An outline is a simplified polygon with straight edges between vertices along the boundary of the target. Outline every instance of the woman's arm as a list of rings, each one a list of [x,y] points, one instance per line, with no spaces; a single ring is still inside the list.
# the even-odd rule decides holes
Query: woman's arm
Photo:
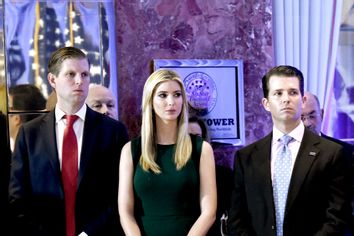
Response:
[[[209,143],[204,141],[202,147],[202,151],[201,155],[199,172],[200,180],[200,200],[201,214],[190,230],[187,236],[198,236],[207,235],[208,231],[214,222],[215,221],[217,204],[216,176],[215,175],[215,162],[212,148]]]
[[[119,168],[119,178],[118,201],[118,208],[120,217],[120,221],[123,229],[125,233],[125,235],[130,236],[137,236],[141,235],[139,228],[134,217],[134,198],[133,183],[133,179],[134,169],[132,156],[131,151],[131,142],[128,142],[122,149]]]

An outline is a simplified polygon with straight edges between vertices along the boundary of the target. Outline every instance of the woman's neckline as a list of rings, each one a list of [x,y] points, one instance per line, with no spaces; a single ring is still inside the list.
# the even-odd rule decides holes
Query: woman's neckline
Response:
[[[170,144],[162,144],[158,143],[157,146],[164,147],[174,146],[175,144],[176,143]]]

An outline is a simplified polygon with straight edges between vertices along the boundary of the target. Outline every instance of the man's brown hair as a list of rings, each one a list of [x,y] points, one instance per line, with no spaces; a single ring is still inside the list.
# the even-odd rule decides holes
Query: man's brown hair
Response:
[[[90,63],[86,54],[81,50],[77,48],[73,47],[62,47],[53,52],[50,59],[48,63],[48,72],[53,74],[56,76],[58,76],[62,63],[64,60],[73,58],[78,59],[82,59],[86,58],[90,66]]]

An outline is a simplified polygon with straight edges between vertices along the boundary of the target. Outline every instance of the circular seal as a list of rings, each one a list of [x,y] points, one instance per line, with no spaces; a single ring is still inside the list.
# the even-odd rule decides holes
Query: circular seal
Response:
[[[203,116],[211,112],[215,106],[217,98],[217,92],[216,85],[214,81],[208,74],[201,72],[193,72],[187,76],[184,80],[184,84],[186,88],[186,91],[189,101],[190,108],[200,116]]]

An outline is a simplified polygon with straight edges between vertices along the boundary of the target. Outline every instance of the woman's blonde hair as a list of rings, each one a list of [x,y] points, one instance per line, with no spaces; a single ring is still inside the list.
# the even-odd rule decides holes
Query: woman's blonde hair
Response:
[[[155,114],[153,110],[153,98],[157,87],[162,83],[168,81],[175,81],[181,86],[182,100],[183,100],[181,112],[178,118],[176,148],[175,146],[174,160],[177,170],[181,169],[187,162],[190,159],[192,151],[192,146],[190,137],[188,133],[188,120],[187,101],[186,94],[183,83],[177,73],[171,70],[165,69],[159,69],[150,75],[146,81],[143,89],[142,106],[142,116],[141,139],[141,150],[140,164],[145,171],[151,170],[155,173],[160,173],[160,168],[156,162],[156,151],[157,147]]]

